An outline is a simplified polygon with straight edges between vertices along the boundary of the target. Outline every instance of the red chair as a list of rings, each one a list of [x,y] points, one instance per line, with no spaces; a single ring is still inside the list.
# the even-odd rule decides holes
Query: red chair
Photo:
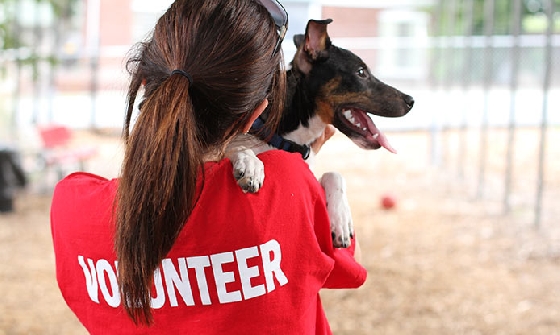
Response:
[[[40,154],[46,169],[52,168],[56,169],[59,181],[64,177],[65,168],[69,165],[77,163],[80,171],[85,170],[85,162],[97,155],[97,148],[89,146],[73,146],[72,143],[73,132],[67,127],[59,125],[51,125],[49,126],[43,126],[39,128],[39,132],[42,143],[42,151]]]

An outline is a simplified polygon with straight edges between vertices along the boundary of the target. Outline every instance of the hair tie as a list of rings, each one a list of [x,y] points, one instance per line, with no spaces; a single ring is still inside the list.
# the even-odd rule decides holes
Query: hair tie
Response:
[[[187,72],[183,70],[177,69],[176,69],[171,72],[171,75],[178,74],[179,74],[187,78],[190,84],[194,83],[193,82],[192,76]]]

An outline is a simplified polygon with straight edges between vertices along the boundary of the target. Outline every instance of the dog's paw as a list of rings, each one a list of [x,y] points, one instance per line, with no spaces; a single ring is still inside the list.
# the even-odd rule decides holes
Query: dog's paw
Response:
[[[354,233],[353,224],[350,207],[345,193],[346,189],[345,181],[339,173],[326,173],[321,177],[320,182],[324,189],[327,202],[327,210],[329,214],[331,231],[333,242],[333,246],[336,248],[346,248],[350,246]]]
[[[254,153],[252,150],[247,149],[238,152],[233,163],[233,174],[238,184],[244,192],[255,193],[262,187],[264,179],[264,166],[262,162]]]
[[[333,246],[336,248],[347,248],[351,246],[351,240],[354,234],[353,228],[353,224],[349,207],[349,206],[346,202],[346,206],[339,206],[339,209],[333,211],[329,211],[330,215],[331,225],[331,232],[333,240]]]

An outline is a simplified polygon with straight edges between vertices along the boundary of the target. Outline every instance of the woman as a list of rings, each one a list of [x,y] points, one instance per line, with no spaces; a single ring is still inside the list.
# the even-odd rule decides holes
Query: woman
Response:
[[[323,191],[301,157],[279,151],[270,151],[259,156],[264,163],[267,180],[258,194],[244,194],[234,180],[230,161],[223,158],[223,149],[232,137],[248,130],[255,119],[270,103],[270,127],[278,119],[285,93],[280,44],[287,25],[287,15],[275,0],[177,0],[158,21],[151,37],[128,62],[131,75],[124,135],[126,148],[120,179],[111,180],[85,173],[71,174],[56,186],[51,209],[51,221],[59,286],[66,302],[91,334],[330,334],[318,294],[322,287],[346,288],[361,286],[367,274],[353,259],[353,250],[333,250]],[[130,132],[131,116],[138,92],[142,87],[144,91],[139,115]]]

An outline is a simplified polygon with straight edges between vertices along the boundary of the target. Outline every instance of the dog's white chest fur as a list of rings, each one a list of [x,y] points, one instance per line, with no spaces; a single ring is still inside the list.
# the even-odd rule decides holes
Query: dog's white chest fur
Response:
[[[296,130],[285,135],[286,136],[283,137],[296,143],[303,144],[311,145],[315,140],[321,136],[325,129],[326,125],[319,116],[315,115],[309,121],[309,127],[305,127],[301,124]],[[306,161],[311,167],[315,161],[315,153],[311,149],[309,156]]]
[[[301,125],[294,131],[289,133],[284,136],[287,139],[297,143],[310,145],[313,142],[322,134],[325,129],[326,125],[320,118],[319,116],[315,115],[309,121],[309,127],[305,127]]]

